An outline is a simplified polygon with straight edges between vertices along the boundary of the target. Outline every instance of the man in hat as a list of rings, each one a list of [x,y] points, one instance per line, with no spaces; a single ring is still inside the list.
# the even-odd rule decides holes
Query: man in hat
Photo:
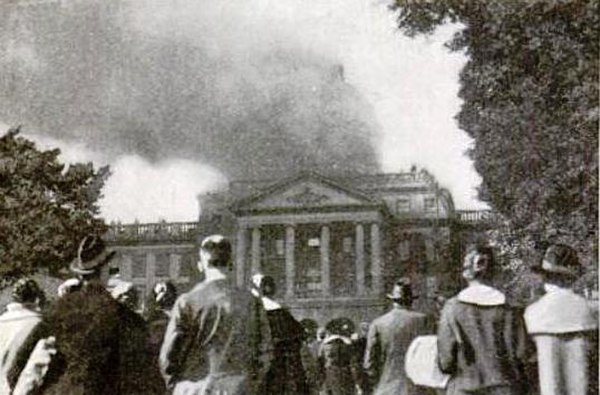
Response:
[[[263,324],[267,329],[269,325],[263,310],[255,312],[256,305],[250,292],[236,288],[233,283],[235,279],[231,261],[231,246],[228,240],[220,235],[213,235],[204,239],[200,247],[200,259],[197,267],[204,275],[204,280],[178,298],[174,305],[161,349],[159,360],[162,373],[168,387],[175,394],[210,394],[225,393],[229,395],[254,394],[263,394],[259,385],[264,383],[264,374],[268,370],[270,361],[263,358],[261,331]],[[255,313],[261,316],[256,318]]]
[[[438,364],[442,372],[451,375],[446,395],[518,395],[527,394],[527,390],[523,386],[523,375],[526,353],[526,333],[520,312],[508,304],[504,294],[492,286],[495,269],[492,248],[478,245],[465,256],[462,275],[469,285],[446,302],[442,310],[438,330]]]
[[[139,325],[141,320],[134,319],[130,310],[116,301],[105,288],[108,275],[107,264],[116,253],[107,249],[102,239],[94,235],[88,235],[81,242],[76,256],[69,269],[78,276],[79,286],[70,288],[53,306],[44,320],[48,333],[56,338],[56,357],[51,362],[40,391],[43,394],[87,394],[91,395],[112,394],[143,394],[164,393],[164,388],[152,388],[154,374],[150,370],[145,345],[145,328]]]
[[[374,395],[384,395],[403,394],[407,395],[420,393],[420,389],[413,385],[405,374],[404,361],[405,355],[412,340],[418,336],[429,333],[429,321],[426,315],[411,310],[413,298],[410,280],[406,278],[402,278],[395,283],[391,294],[386,295],[393,303],[392,309],[387,313],[375,319],[370,325],[367,337],[367,344],[364,359],[364,368],[371,380]]]
[[[544,280],[545,295],[526,309],[525,318],[528,333],[532,336],[536,345],[538,357],[538,367],[541,395],[584,395],[588,393],[597,393],[598,387],[590,384],[595,381],[590,375],[597,375],[598,367],[590,362],[597,361],[597,346],[598,324],[597,318],[586,300],[572,291],[573,283],[581,273],[581,267],[576,252],[568,245],[556,244],[547,249],[540,265],[533,268],[541,274]]]

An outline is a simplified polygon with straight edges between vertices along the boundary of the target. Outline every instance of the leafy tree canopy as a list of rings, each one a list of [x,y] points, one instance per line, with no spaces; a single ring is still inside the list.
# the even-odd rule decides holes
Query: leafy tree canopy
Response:
[[[584,261],[594,260],[597,252],[598,194],[598,106],[599,18],[598,1],[556,0],[467,0],[421,1],[397,0],[393,8],[398,12],[399,28],[410,36],[430,33],[443,23],[458,23],[459,30],[447,45],[452,51],[464,51],[468,60],[460,75],[460,97],[464,102],[457,117],[461,128],[474,139],[474,146],[469,152],[483,181],[479,191],[480,197],[509,220],[508,243],[515,241],[527,248],[548,241],[566,242],[578,248]]]
[[[2,213],[0,217],[0,288],[18,277],[28,275],[41,269],[46,269],[52,274],[67,266],[75,255],[79,240],[89,233],[102,233],[106,230],[104,222],[97,217],[99,210],[97,202],[101,196],[101,190],[109,174],[109,168],[104,166],[96,171],[91,163],[75,163],[66,168],[58,159],[60,151],[56,149],[46,151],[38,149],[33,142],[19,136],[19,128],[13,128],[0,138],[0,209]]]

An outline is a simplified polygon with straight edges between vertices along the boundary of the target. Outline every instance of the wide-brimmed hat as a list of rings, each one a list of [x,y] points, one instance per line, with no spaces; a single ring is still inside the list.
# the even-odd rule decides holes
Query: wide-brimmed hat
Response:
[[[116,252],[107,250],[104,242],[100,237],[93,235],[87,235],[81,242],[79,246],[76,258],[70,263],[70,270],[75,273],[85,275],[94,273],[102,266],[110,261],[114,256]]]
[[[407,301],[409,302],[413,300],[414,296],[412,292],[412,288],[410,279],[403,277],[396,281],[394,285],[391,293],[386,294],[387,298],[394,301]]]
[[[554,244],[547,249],[540,263],[532,267],[532,271],[544,274],[549,274],[560,275],[570,277],[578,277],[581,273],[581,265],[574,249],[564,244]]]

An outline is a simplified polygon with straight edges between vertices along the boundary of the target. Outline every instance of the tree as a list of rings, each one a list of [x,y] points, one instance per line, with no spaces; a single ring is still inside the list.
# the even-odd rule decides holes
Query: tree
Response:
[[[96,217],[100,211],[97,202],[101,195],[101,190],[109,174],[109,168],[104,166],[96,171],[91,163],[76,163],[67,167],[59,161],[59,149],[41,150],[31,141],[19,136],[20,128],[13,128],[0,138],[0,242],[0,288],[21,276],[28,275],[45,268],[51,273],[56,273],[67,266],[74,257],[79,241],[88,233],[101,234],[107,230],[104,221]]]
[[[460,127],[474,139],[474,147],[468,151],[483,181],[479,189],[479,196],[507,219],[510,231],[501,233],[504,243],[517,243],[525,249],[534,249],[548,242],[561,241],[577,247],[584,261],[589,263],[597,256],[598,192],[598,61],[599,18],[598,1],[560,0],[468,0],[422,1],[397,0],[393,8],[398,12],[398,27],[409,36],[432,33],[438,25],[457,22],[459,30],[447,45],[452,51],[464,51],[468,59],[460,74],[460,98],[464,101],[457,117]]]

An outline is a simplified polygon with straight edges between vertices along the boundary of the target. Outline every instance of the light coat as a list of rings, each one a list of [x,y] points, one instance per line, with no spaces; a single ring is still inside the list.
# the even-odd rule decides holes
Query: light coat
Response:
[[[528,333],[533,337],[537,350],[539,379],[541,395],[584,395],[591,391],[598,391],[590,385],[592,371],[597,372],[597,365],[592,367],[592,362],[597,354],[597,337],[598,323],[597,318],[586,300],[570,290],[558,287],[546,286],[548,292],[541,298],[526,309],[525,318]]]
[[[15,383],[8,377],[13,373],[15,369],[22,369],[24,366],[19,367],[15,366],[17,355],[23,346],[27,343],[31,343],[35,344],[36,339],[32,342],[27,339],[42,320],[40,313],[32,310],[19,303],[12,303],[7,306],[7,311],[0,316],[0,394],[9,394]]]
[[[376,319],[370,324],[364,359],[364,368],[374,384],[373,395],[383,395],[404,394],[408,395],[422,393],[421,389],[413,385],[406,375],[405,370],[405,355],[413,339],[420,335],[426,334],[430,331],[427,318],[424,314],[395,307],[391,311]]]

